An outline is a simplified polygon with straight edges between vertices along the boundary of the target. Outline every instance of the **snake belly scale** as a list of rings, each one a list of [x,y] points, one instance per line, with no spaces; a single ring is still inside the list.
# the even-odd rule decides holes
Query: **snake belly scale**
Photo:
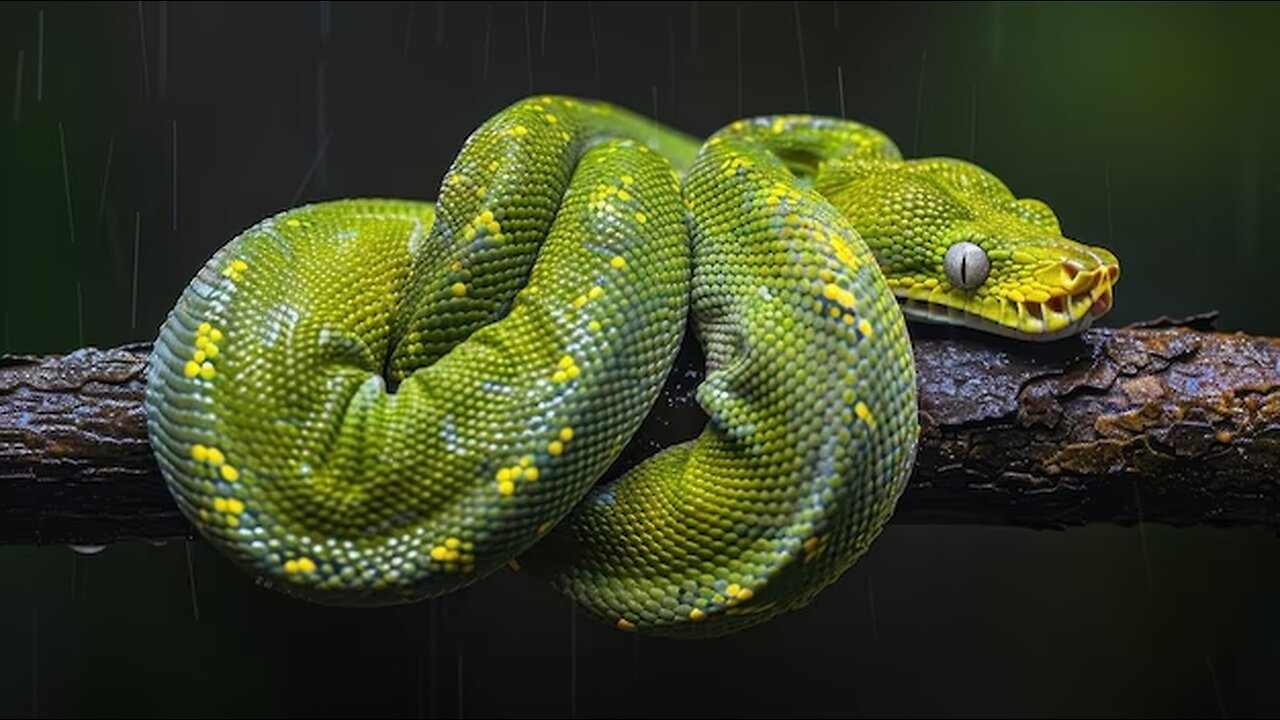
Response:
[[[910,474],[918,434],[914,371],[901,300],[954,319],[961,312],[940,289],[960,262],[962,284],[971,282],[977,258],[966,244],[956,262],[948,227],[922,221],[936,291],[918,298],[930,281],[910,257],[876,250],[905,226],[857,220],[876,201],[856,194],[919,193],[919,177],[942,177],[939,193],[960,194],[976,169],[909,167],[888,138],[863,124],[808,116],[778,116],[734,123],[702,142],[604,102],[549,95],[521,100],[491,117],[468,138],[432,202],[383,199],[336,200],[291,209],[256,224],[219,249],[190,282],[160,330],[149,370],[146,399],[149,434],[163,475],[180,509],[210,542],[241,568],[290,594],[331,605],[380,605],[438,596],[478,581],[517,558],[594,616],[621,629],[672,635],[723,635],[803,605],[860,558],[887,522]],[[1064,239],[1009,249],[1010,222],[1048,230],[1057,221],[1045,205],[983,196],[1005,225],[970,210],[958,220],[1003,231],[973,240],[996,282],[956,295],[962,305],[982,294],[974,322],[1045,335],[1078,329],[1109,306],[1115,257]],[[706,351],[707,375],[696,397],[711,419],[699,439],[664,450],[608,484],[596,484],[649,413],[689,323]]]

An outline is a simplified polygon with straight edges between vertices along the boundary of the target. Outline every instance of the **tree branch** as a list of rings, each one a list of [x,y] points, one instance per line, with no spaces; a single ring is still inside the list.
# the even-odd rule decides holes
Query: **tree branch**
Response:
[[[1177,325],[1091,331],[1065,342],[1032,345],[912,326],[919,384],[922,434],[914,475],[895,515],[894,522],[996,524],[1053,528],[1093,522],[1280,526],[1280,339],[1219,333]],[[103,350],[85,348],[63,356],[0,356],[0,543],[38,544],[53,543],[99,544],[121,540],[190,537],[193,531],[171,500],[159,476],[147,439],[142,400],[148,345]],[[703,375],[696,345],[687,341],[658,404],[607,477],[614,477],[654,450],[698,434],[705,419],[692,394]]]

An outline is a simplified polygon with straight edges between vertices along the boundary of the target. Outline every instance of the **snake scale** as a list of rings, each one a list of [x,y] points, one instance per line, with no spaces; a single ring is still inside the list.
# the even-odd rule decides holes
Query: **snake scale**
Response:
[[[595,617],[620,629],[681,636],[721,636],[804,605],[861,557],[889,519],[911,472],[919,430],[913,358],[905,318],[957,324],[1014,337],[1044,340],[1076,333],[1110,308],[1119,265],[1112,253],[1068,239],[1044,202],[1016,197],[996,177],[968,162],[943,158],[905,160],[888,136],[856,121],[783,114],[737,121],[701,141],[607,102],[560,96],[523,98],[489,118],[471,134],[441,183],[436,202],[384,199],[333,200],[286,210],[251,227],[219,249],[188,284],[160,330],[147,375],[148,431],[167,485],[181,510],[208,540],[239,567],[288,594],[321,603],[354,607],[405,602],[450,593],[518,560]],[[645,418],[673,363],[687,325],[706,352],[706,375],[696,397],[710,419],[699,438],[670,447],[610,482],[598,482]]]

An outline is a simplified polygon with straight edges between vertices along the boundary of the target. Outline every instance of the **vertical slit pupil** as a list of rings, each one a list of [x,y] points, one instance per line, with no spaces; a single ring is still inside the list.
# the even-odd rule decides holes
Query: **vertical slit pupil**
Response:
[[[967,265],[967,253],[962,254],[961,263],[960,273],[961,281],[961,285],[967,285],[966,269]]]

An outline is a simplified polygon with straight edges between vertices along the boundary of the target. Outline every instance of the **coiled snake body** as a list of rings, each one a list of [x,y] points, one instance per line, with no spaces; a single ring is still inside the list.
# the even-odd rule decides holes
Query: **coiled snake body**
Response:
[[[722,635],[804,604],[855,562],[887,522],[911,471],[918,431],[914,370],[904,315],[1029,337],[1051,338],[1077,331],[1108,308],[1119,265],[1109,252],[1065,239],[1051,210],[1036,200],[1016,200],[996,178],[968,163],[945,159],[904,161],[889,137],[852,121],[789,115],[738,121],[702,142],[606,103],[557,96],[522,99],[474,131],[441,184],[438,201],[341,200],[295,208],[258,223],[220,249],[190,282],[160,331],[150,367],[146,399],[150,437],[164,476],[180,508],[209,540],[239,566],[293,594],[324,603],[359,605],[404,602],[454,591],[519,558],[595,616],[621,629],[683,635]],[[700,438],[662,451],[613,482],[597,484],[647,414],[670,368],[688,322],[704,347],[708,373],[696,396],[711,419]]]

